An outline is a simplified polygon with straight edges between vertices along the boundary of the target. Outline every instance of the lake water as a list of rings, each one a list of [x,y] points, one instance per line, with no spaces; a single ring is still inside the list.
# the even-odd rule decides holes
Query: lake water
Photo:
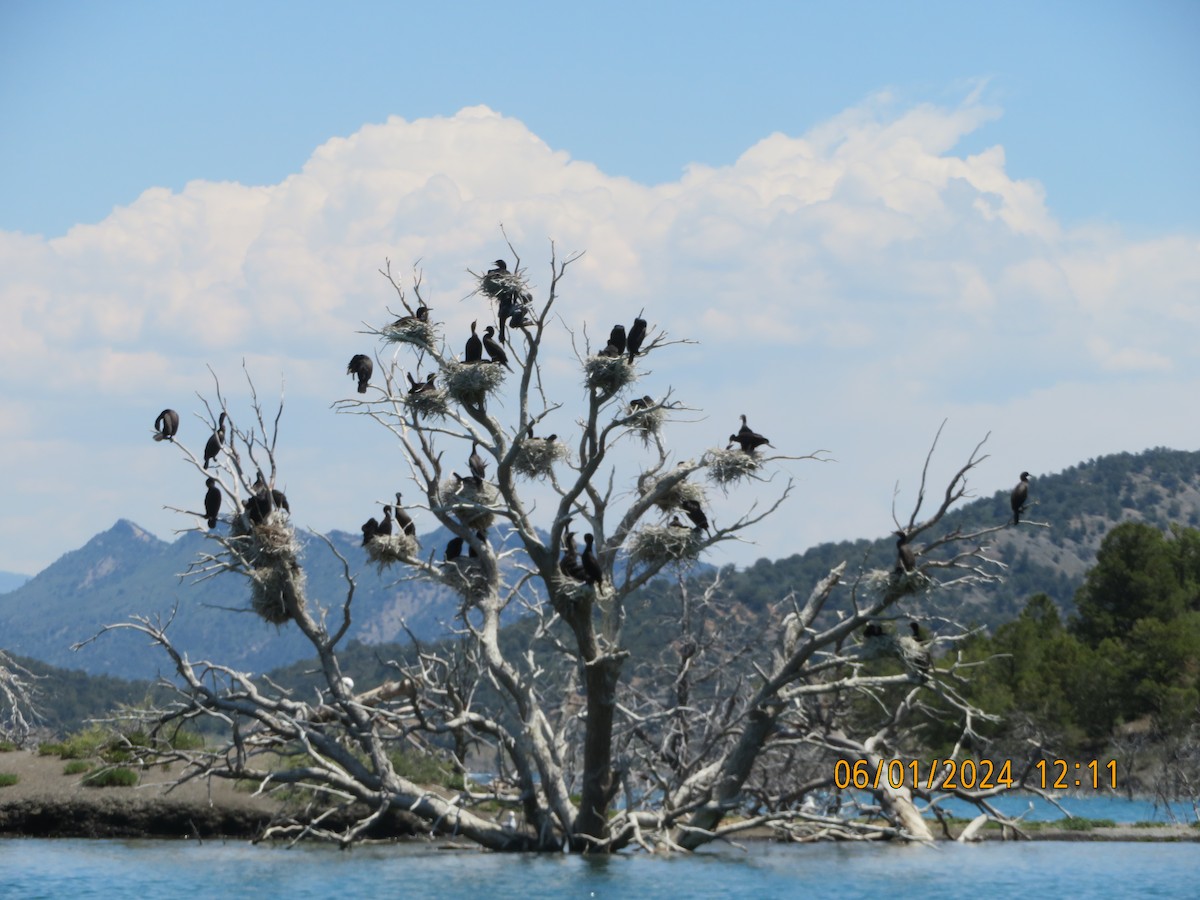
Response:
[[[754,841],[744,851],[728,847],[689,856],[653,857],[636,853],[613,858],[554,855],[495,855],[472,850],[440,850],[433,844],[360,846],[345,852],[327,846],[267,847],[238,842],[12,839],[0,839],[0,897],[10,900],[37,898],[137,898],[141,900],[252,897],[256,900],[342,897],[467,898],[474,900],[533,897],[655,900],[659,898],[877,898],[884,897],[957,898],[974,895],[992,897],[1196,897],[1200,845],[1189,843],[988,842],[976,845],[942,844],[933,847],[853,844],[783,845]]]

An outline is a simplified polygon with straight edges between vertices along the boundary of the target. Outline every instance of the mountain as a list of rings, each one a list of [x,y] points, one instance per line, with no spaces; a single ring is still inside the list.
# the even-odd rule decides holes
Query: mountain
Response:
[[[210,659],[244,670],[265,671],[312,656],[311,647],[294,626],[271,626],[249,611],[249,591],[245,581],[233,574],[198,582],[191,576],[181,577],[200,552],[214,550],[203,534],[190,532],[171,543],[160,540],[126,519],[64,556],[16,590],[0,596],[0,647],[57,666],[129,678],[153,678],[169,664],[166,656],[149,648],[143,635],[127,630],[110,631],[73,652],[70,647],[97,634],[104,625],[128,621],[134,614],[165,621],[173,616],[168,632],[176,646],[193,660]],[[456,596],[446,589],[421,580],[396,583],[397,575],[387,571],[380,575],[361,547],[361,536],[335,531],[327,536],[357,576],[350,637],[370,644],[405,640],[404,623],[421,639],[438,636],[457,610]],[[328,608],[339,609],[346,593],[341,564],[323,540],[306,531],[297,534],[306,571],[308,598]],[[421,539],[424,547],[443,547],[447,538],[443,529]]]
[[[168,634],[191,659],[211,659],[246,671],[266,671],[312,658],[311,649],[293,626],[270,626],[248,611],[248,589],[235,575],[196,583],[180,576],[207,545],[203,534],[189,533],[169,544],[123,519],[18,588],[0,596],[0,648],[54,665],[129,678],[152,678],[165,668],[167,659],[132,632],[110,632],[72,653],[70,645],[93,636],[103,626],[137,614],[167,618],[179,604]],[[1158,449],[1136,454],[1125,453],[1086,461],[1059,473],[1033,477],[1027,519],[1037,524],[1005,529],[992,538],[991,554],[1008,567],[1005,582],[981,589],[933,594],[920,612],[951,615],[963,621],[992,626],[1016,617],[1029,595],[1045,591],[1068,614],[1073,608],[1073,596],[1108,529],[1131,518],[1166,528],[1171,522],[1200,527],[1200,453]],[[367,562],[358,536],[336,531],[327,536],[357,574],[350,638],[370,649],[376,645],[407,641],[402,621],[422,640],[441,636],[458,611],[457,598],[444,589],[422,581],[397,582],[397,574],[380,574]],[[725,594],[752,618],[793,591],[802,599],[833,565],[845,560],[851,568],[891,568],[895,557],[894,537],[817,545],[802,554],[725,571]],[[309,599],[336,610],[345,594],[341,564],[320,537],[301,533]],[[946,518],[936,533],[1006,523],[1010,515],[1006,490],[971,502]],[[658,584],[631,606],[631,617],[664,597],[667,589]],[[427,554],[444,546],[449,534],[443,529],[421,538]],[[660,640],[652,628],[642,638]],[[934,535],[917,538],[918,547]]]
[[[6,593],[19,587],[30,579],[28,575],[4,571],[0,571],[0,594]]]

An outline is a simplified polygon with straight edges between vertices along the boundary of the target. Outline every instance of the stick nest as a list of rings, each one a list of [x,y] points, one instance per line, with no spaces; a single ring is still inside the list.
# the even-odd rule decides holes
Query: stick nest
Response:
[[[655,505],[664,512],[669,512],[679,509],[685,501],[694,500],[703,505],[705,501],[705,497],[703,489],[700,485],[684,480],[668,489],[664,494],[654,501]],[[651,478],[644,475],[639,484],[639,489],[642,495],[653,493],[662,479]]]
[[[527,281],[521,276],[513,271],[503,273],[485,274],[479,277],[481,291],[491,298],[499,299],[510,295],[520,305],[525,305],[531,297]]]
[[[490,594],[490,586],[478,560],[467,557],[442,563],[442,580],[444,584],[470,602],[486,597]]]
[[[635,563],[655,565],[694,560],[698,557],[703,540],[697,529],[672,526],[647,526],[632,535],[629,540],[628,547],[629,554]]]
[[[255,612],[266,621],[280,626],[293,618],[293,610],[300,611],[306,606],[305,575],[298,562],[300,548],[293,529],[285,515],[274,510],[261,524],[250,524],[244,515],[233,518],[233,535],[241,540],[240,548],[246,562],[250,567],[251,605]]]
[[[585,380],[587,387],[597,390],[604,394],[612,395],[635,380],[636,372],[633,366],[629,364],[623,356],[615,357],[596,355],[587,358],[584,362]]]
[[[419,551],[419,546],[415,538],[402,532],[398,534],[386,535],[374,535],[365,547],[366,555],[370,561],[376,564],[378,570],[381,574],[384,568],[397,563],[409,563],[414,561]]]
[[[436,325],[427,321],[406,318],[399,320],[380,329],[379,333],[387,341],[393,343],[409,343],[425,349],[432,349],[438,339],[438,335]]]
[[[503,382],[507,370],[499,364],[487,362],[475,363],[447,363],[444,375],[449,396],[461,404],[481,407],[489,394],[494,393]]]
[[[707,465],[706,472],[708,479],[725,489],[746,479],[756,477],[762,462],[756,457],[739,449],[712,448],[706,452],[702,461]]]
[[[485,481],[478,487],[471,481],[464,480],[461,484],[454,482],[444,482],[440,488],[444,506],[452,514],[467,528],[478,531],[485,531],[494,523],[495,515],[488,507],[495,506],[500,496],[495,486]]]
[[[552,441],[542,438],[525,438],[521,443],[513,457],[513,469],[520,475],[531,478],[540,478],[550,474],[554,463],[569,457],[566,445],[557,439]]]
[[[662,426],[666,420],[665,411],[662,407],[653,409],[637,411],[630,415],[629,427],[641,438],[643,442],[648,444],[652,442],[655,436],[661,432]]]
[[[404,402],[418,417],[433,418],[446,418],[450,412],[448,400],[448,392],[444,389],[425,390],[416,394],[408,394],[403,397]]]

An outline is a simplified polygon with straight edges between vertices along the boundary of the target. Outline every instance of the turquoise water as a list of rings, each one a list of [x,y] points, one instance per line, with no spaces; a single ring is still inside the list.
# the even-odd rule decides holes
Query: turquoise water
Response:
[[[435,845],[379,845],[344,852],[324,846],[285,849],[230,842],[0,839],[0,898],[16,900],[31,898],[196,898],[253,897],[257,900],[349,897],[497,899],[513,897],[600,898],[651,900],[659,898],[866,898],[895,897],[952,898],[974,895],[993,897],[1196,897],[1200,847],[1195,844],[1017,842],[974,845],[941,844],[935,847],[828,844],[802,846],[756,843],[744,851],[728,847],[691,856],[653,857],[634,853],[615,858],[494,855],[471,850],[438,850]]]

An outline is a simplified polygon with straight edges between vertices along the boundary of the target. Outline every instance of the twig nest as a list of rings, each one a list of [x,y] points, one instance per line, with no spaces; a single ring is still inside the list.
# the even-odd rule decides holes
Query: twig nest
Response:
[[[623,356],[612,356],[597,355],[586,358],[584,365],[586,386],[598,390],[603,394],[612,395],[635,380],[636,372],[633,366],[629,364]]]
[[[892,593],[900,596],[904,596],[918,593],[934,585],[933,579],[921,572],[908,572],[896,568],[892,569],[872,569],[865,573],[864,581],[871,589],[884,593]]]
[[[662,407],[638,411],[630,415],[629,427],[646,443],[650,443],[661,431],[662,426],[666,420],[665,411]]]
[[[431,418],[445,418],[449,413],[448,392],[444,389],[436,389],[432,390],[426,390],[416,394],[408,394],[403,397],[404,404],[420,417]]]
[[[705,497],[703,489],[700,485],[684,480],[668,488],[663,495],[657,498],[654,502],[657,507],[665,512],[669,512],[680,508],[685,501],[693,500],[703,505],[705,501]],[[643,496],[654,493],[663,479],[643,475],[639,482],[639,491]]]
[[[444,482],[441,487],[441,495],[444,506],[452,514],[467,528],[478,531],[484,531],[492,525],[496,516],[489,507],[494,506],[499,498],[498,490],[490,482],[482,481],[478,485],[471,479],[465,479],[461,483],[451,482]]]
[[[396,563],[403,563],[412,562],[416,557],[419,550],[419,546],[415,538],[402,532],[398,534],[386,535],[374,535],[367,543],[365,547],[366,554],[369,560],[375,563],[380,573],[386,567]]]
[[[657,565],[696,559],[700,551],[703,539],[696,529],[669,525],[667,526],[647,526],[633,534],[630,538],[628,546],[629,554],[635,563],[650,565]]]
[[[290,564],[260,566],[250,572],[251,592],[251,604],[255,612],[267,622],[278,625],[284,624],[292,618],[292,609],[301,610],[305,605],[305,575],[294,559]]]
[[[442,563],[442,582],[469,602],[485,597],[490,593],[490,587],[478,560],[467,557]]]
[[[480,290],[490,297],[497,299],[511,297],[519,302],[528,302],[526,298],[531,297],[527,282],[519,273],[506,271],[487,273],[480,277]]]
[[[436,324],[410,317],[405,317],[381,328],[379,333],[387,341],[393,343],[409,343],[425,349],[431,349],[434,345],[438,338]]]
[[[523,476],[531,478],[540,478],[550,474],[554,463],[567,458],[568,452],[566,445],[557,439],[553,440],[542,438],[527,438],[522,440],[513,458],[513,470]]]
[[[597,592],[594,586],[585,582],[580,582],[562,575],[551,579],[552,597],[561,601],[572,603],[596,599]]]
[[[476,406],[482,405],[488,395],[495,392],[503,382],[507,369],[496,363],[482,361],[474,363],[447,363],[444,376],[449,396],[460,404]]]
[[[756,457],[739,449],[712,448],[706,452],[702,460],[706,465],[706,472],[708,479],[724,489],[748,478],[756,477],[762,462]]]

